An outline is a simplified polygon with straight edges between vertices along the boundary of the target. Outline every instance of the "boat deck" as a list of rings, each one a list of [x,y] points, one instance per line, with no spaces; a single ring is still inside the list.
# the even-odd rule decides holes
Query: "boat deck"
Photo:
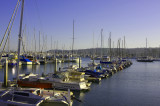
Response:
[[[0,99],[4,101],[9,102],[10,101],[11,102],[15,102],[23,104],[31,104],[35,105],[40,103],[44,100],[42,99],[32,98],[24,97],[16,95],[13,95],[8,92],[2,91],[0,91],[1,98]]]

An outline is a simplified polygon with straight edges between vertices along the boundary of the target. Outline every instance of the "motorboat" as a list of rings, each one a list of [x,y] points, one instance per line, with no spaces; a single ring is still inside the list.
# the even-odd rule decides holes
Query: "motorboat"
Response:
[[[0,93],[0,104],[3,106],[23,106],[21,105],[26,106],[37,106],[41,103],[42,103],[44,99],[42,97],[29,92],[21,91],[12,89],[10,90],[1,90]]]
[[[62,91],[53,89],[55,90],[48,90],[36,88],[21,88],[20,90],[27,92],[27,91],[39,96],[40,96],[45,100],[40,104],[42,105],[46,105],[50,104],[55,105],[59,104],[63,105],[72,106],[73,101],[71,100],[71,96],[73,96],[73,92],[70,92],[69,88],[68,91]]]
[[[18,86],[27,87],[31,87],[46,88],[64,89],[67,90],[67,89],[74,90],[88,90],[89,88],[86,84],[86,82],[76,82],[68,81],[68,78],[62,77],[61,77],[58,75],[53,73],[49,73],[48,75],[44,77],[40,77],[39,75],[30,73],[31,74],[24,74],[19,76],[19,80],[17,82]]]

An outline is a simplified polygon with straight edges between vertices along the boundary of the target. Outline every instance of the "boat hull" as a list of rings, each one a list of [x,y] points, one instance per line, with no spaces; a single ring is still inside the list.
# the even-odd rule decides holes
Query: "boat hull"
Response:
[[[137,62],[153,62],[153,60],[137,60]]]
[[[22,62],[23,65],[32,65],[32,62]]]
[[[19,81],[21,80],[17,81],[18,86],[24,87],[28,87],[39,88],[52,88],[52,83],[46,83],[35,81]]]
[[[87,88],[85,84],[84,86],[84,82],[78,83],[80,84],[65,83],[61,83],[55,82],[53,83],[49,81],[50,82],[46,81],[41,82],[37,81],[24,81],[21,80],[17,81],[18,86],[22,87],[26,87],[39,88],[44,88],[49,89],[53,88],[67,90],[68,89],[75,90],[79,90],[77,91],[82,90],[88,90],[89,88],[88,86]]]

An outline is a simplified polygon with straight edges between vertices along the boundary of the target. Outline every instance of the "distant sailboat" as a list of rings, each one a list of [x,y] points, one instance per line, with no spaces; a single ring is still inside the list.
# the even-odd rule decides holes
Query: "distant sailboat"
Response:
[[[101,58],[100,63],[103,64],[107,64],[111,62],[110,58],[111,56],[111,31],[110,34],[109,40],[110,50],[110,56],[103,56],[103,50],[102,52],[103,45],[103,41],[102,43],[103,38],[102,31],[103,33],[103,29],[101,29]]]
[[[153,62],[154,61],[152,57],[147,56],[147,37],[146,40],[146,50],[145,48],[146,52],[145,50],[145,56],[137,58],[137,62]]]
[[[74,38],[75,40],[74,35],[74,19],[73,21],[73,36],[72,49],[72,56],[68,59],[67,59],[63,62],[74,62],[78,63],[80,61],[82,61],[78,59],[80,58],[74,56],[74,52],[73,54],[74,48]]]

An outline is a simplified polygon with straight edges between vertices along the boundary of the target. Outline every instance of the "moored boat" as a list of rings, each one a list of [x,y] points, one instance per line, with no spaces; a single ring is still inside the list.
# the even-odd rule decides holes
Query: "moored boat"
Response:
[[[77,90],[88,90],[89,88],[88,86],[87,88],[86,82],[68,82],[67,79],[63,78],[65,79],[60,78],[58,75],[51,73],[46,77],[39,77],[38,75],[34,74],[32,74],[20,75],[20,80],[17,82],[18,86],[31,87],[46,88],[50,88],[63,89],[68,90],[66,89]]]
[[[32,61],[28,59],[23,56],[21,56],[20,61],[21,61],[23,65],[32,65]]]

